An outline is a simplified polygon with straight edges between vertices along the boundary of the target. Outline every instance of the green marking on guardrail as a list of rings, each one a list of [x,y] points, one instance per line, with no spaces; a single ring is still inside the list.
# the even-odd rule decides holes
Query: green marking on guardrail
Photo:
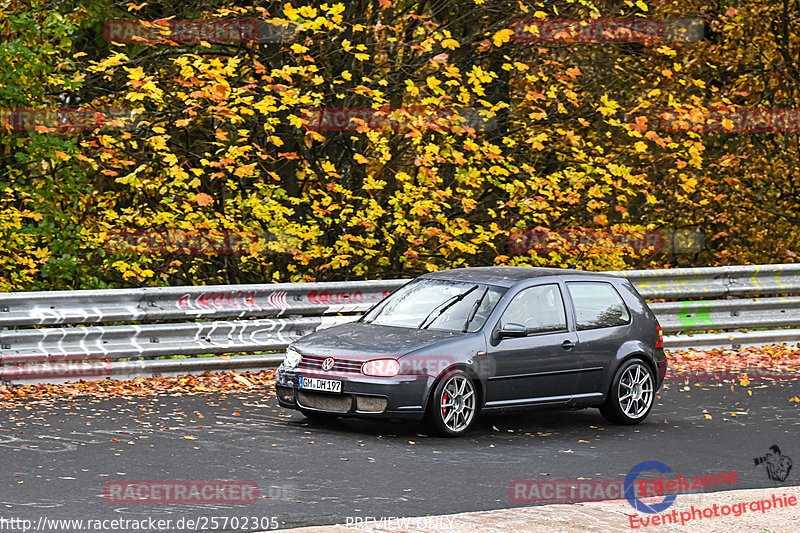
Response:
[[[707,324],[713,327],[714,323],[710,316],[712,305],[707,302],[682,302],[683,309],[677,313],[677,317],[682,327],[687,327],[696,326],[699,324]],[[699,305],[702,309],[694,313],[688,309],[694,305]]]

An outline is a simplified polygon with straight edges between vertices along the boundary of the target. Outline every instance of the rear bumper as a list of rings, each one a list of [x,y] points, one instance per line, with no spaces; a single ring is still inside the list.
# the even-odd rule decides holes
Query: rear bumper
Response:
[[[334,393],[306,390],[298,388],[301,371],[279,367],[276,371],[276,393],[279,405],[286,408],[325,413],[339,416],[373,418],[400,418],[419,421],[424,415],[428,392],[433,380],[427,377],[413,376],[386,378],[373,378],[361,375],[326,374],[302,370],[302,376],[338,380],[342,382],[342,393]]]
[[[657,388],[660,388],[665,378],[667,371],[668,362],[665,353],[663,349],[656,349],[655,353],[658,377]]]

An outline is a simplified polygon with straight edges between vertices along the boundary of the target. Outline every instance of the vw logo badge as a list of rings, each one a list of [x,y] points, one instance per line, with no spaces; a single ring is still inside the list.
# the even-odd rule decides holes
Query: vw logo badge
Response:
[[[324,360],[322,364],[322,370],[327,371],[331,370],[333,368],[335,361],[334,359],[329,357]]]

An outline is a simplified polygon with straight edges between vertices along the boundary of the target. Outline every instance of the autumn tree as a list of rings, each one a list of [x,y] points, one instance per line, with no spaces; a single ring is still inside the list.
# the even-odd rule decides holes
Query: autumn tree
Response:
[[[65,36],[50,54],[27,37],[41,83],[52,85],[35,104],[54,107],[67,99],[98,110],[116,110],[112,119],[92,131],[6,134],[8,186],[3,198],[5,247],[31,269],[5,279],[6,287],[181,284],[350,279],[411,276],[428,270],[479,265],[571,265],[583,249],[583,269],[611,269],[792,260],[797,237],[796,132],[694,131],[665,127],[665,115],[707,116],[719,107],[798,107],[796,3],[711,5],[701,2],[473,1],[236,2],[202,1],[192,4],[155,3],[61,7]],[[194,255],[111,249],[107,244],[117,232],[174,231],[238,232],[261,236],[261,242],[242,253]],[[598,27],[606,19],[655,20],[665,29],[677,19],[695,19],[702,31],[700,39],[664,34],[618,40],[601,36],[588,43],[562,38],[523,38],[537,22],[567,19]],[[680,256],[622,246],[613,237],[684,228],[706,236],[702,250]],[[589,246],[557,238],[544,252],[514,248],[514,236],[533,231],[557,233],[569,229],[594,236]],[[138,37],[108,31],[109,20],[142,19]],[[184,32],[188,19],[222,30],[205,39]],[[240,38],[225,38],[225,28],[240,28]],[[33,168],[46,177],[25,183]],[[29,17],[45,19],[43,3]],[[56,77],[41,65],[56,63]],[[22,96],[22,79],[10,92]],[[260,26],[247,34],[248,20]]]

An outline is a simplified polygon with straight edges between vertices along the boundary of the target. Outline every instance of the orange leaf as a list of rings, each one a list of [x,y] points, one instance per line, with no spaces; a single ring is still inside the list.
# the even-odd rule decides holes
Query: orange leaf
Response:
[[[213,197],[205,193],[200,193],[196,195],[195,200],[198,205],[203,206],[209,205],[213,203]]]

